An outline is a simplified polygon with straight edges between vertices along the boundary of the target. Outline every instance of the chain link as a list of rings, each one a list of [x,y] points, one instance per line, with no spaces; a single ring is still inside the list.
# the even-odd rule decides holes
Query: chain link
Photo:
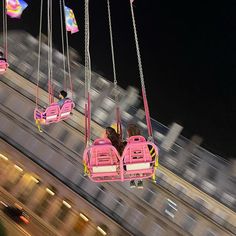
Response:
[[[42,33],[42,18],[43,4],[43,0],[41,0],[40,5],[40,14],[39,31],[39,41],[38,52],[38,56],[37,73],[37,79],[36,96],[36,108],[38,105],[39,90],[38,86],[39,88],[40,74],[40,65],[41,53],[41,49]]]
[[[110,2],[111,1],[107,0],[108,16],[109,21],[109,25],[110,41],[111,47],[112,59],[113,73],[114,83],[114,87],[117,88],[117,83],[116,72],[115,61],[114,52],[113,39],[112,30],[111,15],[110,6]]]
[[[130,3],[132,18],[133,26],[135,39],[136,49],[137,53],[138,63],[140,78],[142,88],[146,91],[144,78],[143,71],[142,67],[141,56],[140,52],[138,39],[136,26],[134,14],[132,1],[130,1]]]
[[[62,56],[63,64],[63,71],[64,85],[65,89],[67,88],[66,73],[66,69],[65,54],[64,36],[63,20],[63,16],[64,8],[62,13],[62,0],[59,1],[60,9],[60,21],[61,31],[62,47],[62,52],[63,58]]]

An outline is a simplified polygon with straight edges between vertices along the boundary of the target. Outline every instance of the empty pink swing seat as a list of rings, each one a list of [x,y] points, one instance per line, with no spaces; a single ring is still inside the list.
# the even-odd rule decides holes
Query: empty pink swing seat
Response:
[[[65,120],[69,118],[72,111],[74,107],[74,104],[72,100],[68,99],[64,102],[64,103],[62,107],[59,106],[58,103],[53,103],[44,110],[43,110],[36,108],[35,107],[34,114],[34,119],[37,120],[43,120],[45,121],[45,125],[52,123],[56,123],[62,120]]]
[[[120,161],[120,156],[117,151],[115,147],[113,146],[112,145],[109,139],[96,139],[93,144],[93,145],[88,148],[85,149],[83,156],[84,163],[85,163],[88,169],[89,173],[89,177],[92,181],[97,182],[105,182],[118,181],[122,181],[123,171],[123,167],[121,162]]]
[[[158,152],[158,150],[155,144],[151,142],[146,141],[144,137],[142,136],[133,136],[128,139],[127,144],[123,152],[122,157],[122,161],[124,168],[124,181],[129,180],[140,179],[151,178],[154,173],[154,169],[155,161],[156,160],[151,156],[150,151],[153,147],[157,158]]]
[[[0,74],[1,74],[5,73],[9,65],[5,59],[0,59]]]

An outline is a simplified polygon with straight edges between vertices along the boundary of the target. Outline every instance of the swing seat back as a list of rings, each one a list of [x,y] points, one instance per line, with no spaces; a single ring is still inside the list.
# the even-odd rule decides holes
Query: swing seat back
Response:
[[[46,108],[46,110],[41,110],[37,108],[35,108],[34,113],[34,119],[37,120],[44,120],[44,124],[46,125],[51,123],[55,123],[59,121],[60,108],[58,104],[56,103],[52,103],[51,105]]]
[[[5,73],[9,65],[5,59],[0,59],[0,74],[1,74]]]
[[[89,175],[90,179],[95,182],[102,182],[121,181],[123,174],[124,173],[121,173],[122,168],[119,168],[122,166],[120,162],[120,157],[116,149],[111,143],[109,139],[96,139],[91,147],[85,149],[83,156],[84,161],[87,165],[90,174]]]
[[[124,171],[124,180],[143,179],[152,177],[154,170],[155,158],[152,158],[150,151],[153,147],[157,157],[158,151],[156,145],[150,142],[147,142],[143,136],[133,136],[128,139],[127,145],[123,151],[122,160]]]
[[[45,122],[46,124],[55,123],[59,121],[60,109],[59,105],[56,103],[52,103],[49,107],[48,106],[43,114],[44,117],[42,118],[45,118]]]
[[[60,110],[60,120],[65,120],[69,118],[72,111],[75,105],[71,99],[67,99],[64,103]]]

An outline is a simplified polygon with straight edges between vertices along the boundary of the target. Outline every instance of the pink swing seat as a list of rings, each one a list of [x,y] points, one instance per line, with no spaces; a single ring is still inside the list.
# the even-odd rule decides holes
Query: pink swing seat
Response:
[[[151,142],[146,141],[143,136],[133,136],[128,139],[127,144],[121,158],[115,147],[111,143],[109,139],[96,139],[91,147],[85,149],[83,156],[84,163],[85,163],[88,169],[90,179],[95,182],[130,181],[130,180],[150,178],[153,176],[155,169],[155,159],[158,155],[158,150],[155,144]],[[155,158],[151,157],[150,151],[153,147],[155,154]]]
[[[120,160],[120,157],[116,149],[111,143],[109,139],[96,139],[91,147],[85,149],[83,156],[84,163],[85,163],[88,169],[89,173],[89,178],[94,182],[103,182],[122,181],[123,172],[123,168],[122,164]]]
[[[73,109],[75,106],[74,102],[70,99],[67,99],[64,103],[60,110],[60,115],[59,113],[60,120],[65,120],[69,118]]]
[[[5,73],[7,69],[9,66],[9,65],[5,59],[0,59],[0,74],[1,74]]]
[[[155,144],[151,142],[146,141],[146,139],[142,136],[133,136],[128,139],[127,144],[123,152],[122,157],[122,161],[124,168],[124,181],[128,180],[143,179],[152,177],[154,173],[155,158],[153,159],[150,153],[150,149],[153,148],[157,157],[158,153],[158,150]]]
[[[47,124],[60,122],[61,120],[65,120],[69,118],[72,111],[75,105],[71,99],[67,99],[64,103],[62,107],[59,106],[58,103],[53,103],[44,110],[43,110],[36,108],[35,107],[34,114],[34,119],[37,120],[43,120],[46,122],[43,124],[47,125]]]
[[[59,121],[60,108],[58,104],[56,103],[52,103],[51,105],[46,108],[46,110],[42,110],[37,108],[35,108],[34,113],[34,119],[37,120],[43,120],[45,121],[45,125],[52,123],[55,123]]]

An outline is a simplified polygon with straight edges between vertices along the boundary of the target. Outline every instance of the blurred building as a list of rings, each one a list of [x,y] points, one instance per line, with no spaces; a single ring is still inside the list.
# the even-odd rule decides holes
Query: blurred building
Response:
[[[37,75],[37,59],[38,41],[25,32],[9,32],[9,56],[10,70],[0,79],[5,85],[0,94],[1,103],[8,115],[13,111],[17,114],[15,119],[19,119],[19,125],[12,123],[2,116],[1,125],[1,134],[7,142],[14,146],[18,145],[21,151],[23,151],[38,164],[61,180],[74,191],[78,191],[76,185],[83,185],[88,193],[99,200],[108,210],[111,205],[113,212],[106,210],[106,214],[121,225],[133,235],[171,235],[166,232],[171,232],[175,235],[189,234],[198,235],[232,235],[236,233],[235,224],[236,197],[235,180],[230,163],[200,147],[201,139],[197,137],[189,140],[180,135],[182,128],[176,124],[169,128],[152,119],[154,138],[159,144],[161,166],[157,172],[158,180],[156,185],[149,182],[143,192],[130,190],[125,184],[107,184],[99,185],[101,190],[97,190],[97,186],[81,177],[82,169],[81,161],[77,157],[83,153],[83,142],[84,78],[84,69],[82,65],[74,61],[71,64],[74,87],[74,97],[77,112],[73,115],[72,120],[61,124],[57,124],[57,128],[53,125],[46,128],[47,146],[42,141],[40,136],[32,137],[32,120],[33,102],[35,94],[35,86],[31,85],[36,83]],[[126,91],[120,88],[115,91],[111,82],[93,72],[92,79],[92,136],[97,137],[104,126],[110,125],[114,120],[114,112],[115,106],[114,97],[117,92],[122,110],[123,123],[134,121],[138,123],[145,133],[147,132],[145,122],[145,115],[138,102],[139,98],[138,91],[134,88],[130,88]],[[40,102],[44,106],[47,102],[47,61],[47,46],[43,45],[42,51],[40,87],[42,88]],[[58,51],[54,51],[54,80],[55,90],[59,92],[63,86],[62,56]],[[149,231],[144,227],[144,218],[148,215]],[[27,131],[22,128],[22,122],[29,126]],[[60,152],[53,149],[52,144],[60,147]],[[119,208],[114,207],[115,202],[119,203]],[[10,86],[15,90],[11,94]],[[55,163],[56,158],[61,162]],[[134,199],[133,202],[127,199]],[[45,150],[42,155],[41,150]],[[83,196],[88,200],[88,196]],[[117,216],[114,212],[119,212]]]

